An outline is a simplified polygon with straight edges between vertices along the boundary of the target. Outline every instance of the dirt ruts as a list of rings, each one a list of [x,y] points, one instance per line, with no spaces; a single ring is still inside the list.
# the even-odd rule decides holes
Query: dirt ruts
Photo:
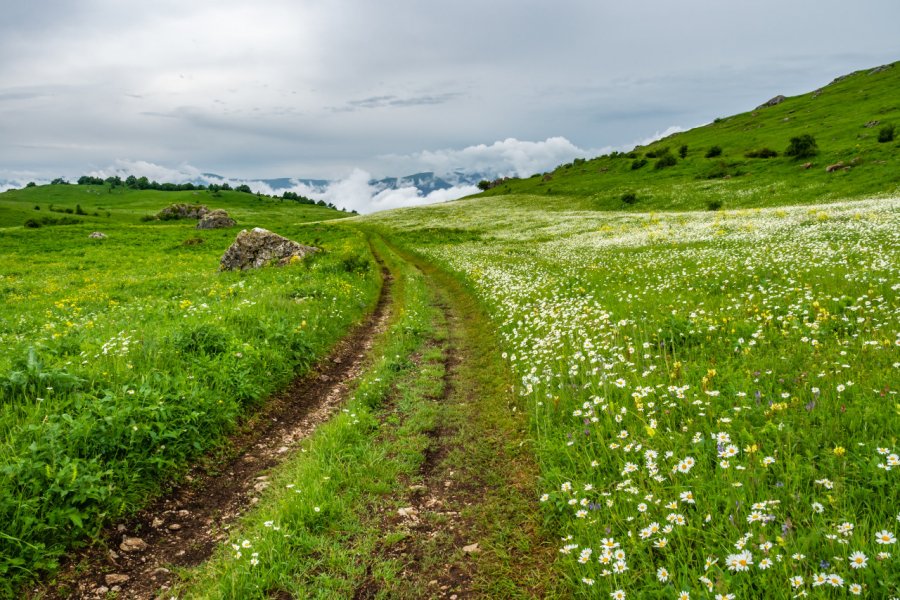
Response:
[[[154,598],[168,588],[173,575],[171,568],[194,566],[206,560],[217,546],[227,538],[227,527],[248,507],[256,503],[260,492],[268,486],[267,471],[286,459],[299,442],[335,413],[345,400],[353,382],[362,372],[367,355],[378,335],[384,331],[389,317],[392,277],[383,267],[383,286],[376,310],[306,375],[297,379],[285,390],[270,400],[261,413],[231,439],[231,458],[224,464],[215,464],[215,472],[196,466],[188,475],[185,483],[124,522],[109,528],[102,538],[103,542],[71,557],[51,585],[36,588],[32,597],[52,599],[68,598],[85,599],[102,598],[112,591],[119,598],[139,599]]]

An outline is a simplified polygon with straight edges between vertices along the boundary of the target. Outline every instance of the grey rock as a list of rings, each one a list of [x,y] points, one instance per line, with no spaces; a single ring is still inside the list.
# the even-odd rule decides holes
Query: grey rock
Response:
[[[109,236],[101,232],[96,231],[91,233],[88,237],[92,239],[105,239]]]
[[[235,220],[230,217],[226,211],[220,209],[216,209],[209,212],[202,216],[198,222],[197,229],[215,229],[232,227],[236,225]]]
[[[199,219],[211,211],[205,205],[193,204],[176,203],[165,208],[156,214],[156,219],[161,220],[194,219]]]
[[[867,73],[870,75],[875,74],[886,71],[887,70],[893,68],[893,63],[889,64],[887,64],[876,67],[872,69]]]
[[[255,228],[251,230],[242,230],[237,236],[233,244],[227,249],[220,262],[220,270],[243,270],[262,267],[272,263],[281,266],[302,259],[308,255],[319,251],[318,248],[303,245],[261,228]]]
[[[775,106],[781,103],[786,100],[786,97],[782,95],[777,95],[763,104],[757,107],[757,109],[762,109],[762,108]]]

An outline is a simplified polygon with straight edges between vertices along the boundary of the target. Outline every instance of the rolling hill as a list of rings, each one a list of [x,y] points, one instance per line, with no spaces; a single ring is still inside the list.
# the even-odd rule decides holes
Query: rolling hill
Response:
[[[480,196],[525,195],[554,200],[549,207],[613,210],[679,210],[752,207],[805,203],[897,193],[900,186],[900,61],[843,76],[815,91],[795,97],[778,97],[752,110],[672,135],[629,153],[615,153],[562,165],[553,171],[528,178],[500,181]],[[813,136],[819,149],[815,156],[799,158],[784,155],[792,137]],[[892,140],[884,141],[892,125],[896,129]],[[722,151],[714,157],[710,151],[716,146]]]

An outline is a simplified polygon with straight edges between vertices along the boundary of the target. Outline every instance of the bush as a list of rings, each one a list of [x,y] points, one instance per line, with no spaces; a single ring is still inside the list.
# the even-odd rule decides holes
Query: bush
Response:
[[[706,158],[712,158],[720,156],[722,153],[722,149],[719,145],[714,145],[708,149],[705,155]]]
[[[39,211],[41,210],[39,205],[35,205],[34,208],[34,210]]]
[[[717,211],[721,209],[723,205],[723,201],[719,199],[715,199],[707,202],[706,206],[708,210],[713,211]]]
[[[684,144],[680,146],[678,154],[682,159],[686,158],[688,151],[688,145]]]
[[[631,165],[631,170],[637,170],[641,168],[646,165],[648,161],[645,159],[641,158],[641,159],[634,160]]]
[[[745,157],[750,158],[761,158],[763,159],[774,158],[778,156],[777,152],[768,148],[760,148],[762,149],[754,150],[750,151],[745,154]]]
[[[792,137],[785,153],[786,156],[790,156],[799,159],[812,157],[819,153],[815,138],[809,134],[804,134],[797,137]]]
[[[890,142],[894,140],[895,134],[895,126],[891,124],[892,125],[886,125],[880,129],[878,137],[878,142],[883,143]]]
[[[621,197],[622,202],[626,204],[631,205],[635,204],[638,200],[636,193],[632,192],[625,192]]]
[[[87,214],[82,208],[79,203],[76,205],[75,214],[78,215],[87,215]]]
[[[646,154],[646,157],[651,158],[660,158],[670,153],[670,149],[666,146],[655,149],[657,150],[648,151]]]
[[[25,221],[24,226],[27,228],[37,228],[41,227],[41,225],[37,220],[33,219],[29,219]]]
[[[33,182],[28,182],[25,187],[28,188],[36,187],[36,183],[32,181]]]
[[[654,169],[658,170],[672,166],[677,165],[677,160],[674,155],[670,154],[666,154],[658,159],[654,165]]]

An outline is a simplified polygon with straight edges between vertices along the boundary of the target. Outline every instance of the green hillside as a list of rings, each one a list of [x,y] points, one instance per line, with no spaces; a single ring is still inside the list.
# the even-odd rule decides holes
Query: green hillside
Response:
[[[900,184],[900,62],[843,76],[818,90],[799,96],[787,98],[773,106],[764,106],[668,137],[629,153],[617,153],[563,165],[553,171],[526,179],[505,181],[481,195],[536,194],[558,200],[550,206],[587,209],[670,210],[751,207],[804,203],[898,193]],[[813,135],[819,152],[810,158],[797,158],[784,155],[792,137]],[[776,158],[751,158],[747,154],[767,149],[778,153]],[[892,141],[878,141],[889,136],[885,131],[892,126],[896,127]],[[720,156],[706,157],[714,145],[722,149]],[[840,163],[847,167],[826,173],[826,167]],[[656,165],[667,154],[671,166]],[[681,146],[687,146],[684,158],[680,154]]]
[[[270,197],[231,191],[212,192],[204,190],[166,192],[154,190],[139,190],[122,187],[109,188],[101,185],[44,185],[8,191],[0,195],[0,228],[20,226],[30,219],[40,222],[44,218],[57,218],[67,217],[81,221],[85,227],[101,228],[113,224],[136,224],[143,217],[155,214],[172,203],[204,204],[211,209],[225,209],[241,225],[249,224],[268,227],[281,223],[302,223],[346,217],[346,213],[322,206],[302,204]],[[86,215],[75,215],[78,206]]]

